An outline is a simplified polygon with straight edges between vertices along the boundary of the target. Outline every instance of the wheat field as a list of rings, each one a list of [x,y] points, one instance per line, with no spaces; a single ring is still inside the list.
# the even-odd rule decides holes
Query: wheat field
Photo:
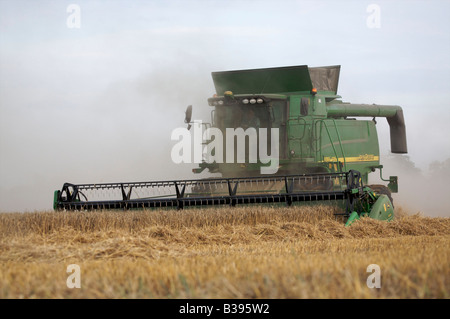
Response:
[[[0,213],[0,299],[31,298],[274,298],[278,299],[317,298],[450,298],[450,218],[432,218],[406,212],[399,208],[394,222],[384,222],[365,218],[348,227],[334,217],[335,208],[326,206],[298,207],[259,207],[255,206],[176,210],[70,212]],[[67,281],[70,274],[67,267],[73,264],[79,265],[81,288],[68,288]],[[379,265],[381,287],[368,288],[368,265]]]

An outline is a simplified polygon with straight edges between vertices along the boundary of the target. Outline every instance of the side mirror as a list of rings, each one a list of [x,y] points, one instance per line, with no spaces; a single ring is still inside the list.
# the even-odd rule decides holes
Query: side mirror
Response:
[[[184,120],[188,125],[187,129],[189,130],[191,128],[190,121],[191,123],[192,113],[192,105],[189,105],[186,110],[185,113],[185,120]]]

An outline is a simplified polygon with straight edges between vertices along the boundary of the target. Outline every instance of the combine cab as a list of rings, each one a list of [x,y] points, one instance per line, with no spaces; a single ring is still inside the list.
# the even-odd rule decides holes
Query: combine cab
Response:
[[[76,185],[66,183],[61,190],[55,191],[54,208],[67,210],[133,208],[172,207],[180,209],[189,206],[281,203],[288,205],[298,202],[337,201],[344,205],[344,216],[348,224],[363,215],[382,220],[391,220],[394,215],[391,193],[398,192],[397,177],[392,175],[387,181],[388,185],[367,185],[369,174],[379,169],[382,176],[375,118],[384,116],[390,125],[391,153],[407,153],[406,134],[402,108],[398,106],[343,103],[337,92],[340,66],[314,67],[294,66],[288,67],[216,72],[211,73],[217,94],[207,100],[212,110],[212,122],[207,126],[210,132],[224,132],[205,141],[206,147],[214,145],[204,159],[193,172],[197,174],[204,172],[220,173],[220,178],[130,183],[92,184]],[[186,122],[191,126],[192,106],[186,112]],[[243,133],[243,140],[233,134],[231,140],[226,132]],[[218,152],[216,139],[221,139],[219,144],[228,146]],[[104,194],[108,191],[113,194],[106,200]],[[265,153],[265,158],[251,155]]]

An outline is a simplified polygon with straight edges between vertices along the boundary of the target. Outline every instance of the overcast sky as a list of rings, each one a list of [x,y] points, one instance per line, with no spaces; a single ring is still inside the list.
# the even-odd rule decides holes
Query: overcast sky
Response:
[[[184,125],[184,111],[187,105],[194,104],[194,118],[208,120],[210,110],[205,100],[215,92],[210,76],[213,71],[300,65],[318,66],[329,65],[342,65],[338,93],[348,102],[399,105],[403,107],[407,128],[409,157],[419,168],[426,170],[431,162],[450,159],[450,23],[448,17],[450,1],[130,1],[18,1],[0,0],[0,211],[27,211],[51,209],[53,191],[60,188],[64,182],[83,183],[134,181],[191,177],[190,166],[172,164],[170,158],[171,130]],[[389,154],[389,131],[385,119],[378,121],[381,154]]]

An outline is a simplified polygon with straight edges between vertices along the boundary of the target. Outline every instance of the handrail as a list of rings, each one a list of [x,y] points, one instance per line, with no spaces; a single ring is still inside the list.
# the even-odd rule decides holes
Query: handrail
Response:
[[[298,126],[303,125],[303,131],[301,136],[299,137],[291,137],[290,134],[290,130],[292,126],[292,124],[288,125],[289,129],[288,134],[288,140],[290,140],[297,141],[300,145],[299,149],[300,151],[300,157],[303,157],[303,150],[301,146],[301,141],[305,138],[306,132],[306,127],[307,123],[305,119],[301,116],[297,116],[297,118],[288,118],[288,122],[295,121],[297,121],[298,124],[293,124]],[[304,123],[299,123],[302,121]]]
[[[332,138],[326,122],[322,119],[318,119],[315,124],[315,128],[317,129],[317,123],[320,123],[320,131],[322,128],[322,124],[325,128],[330,141],[330,144],[332,148],[336,158],[336,161],[339,162],[339,158],[338,154],[334,145],[334,142]],[[347,171],[346,162],[346,158],[339,132],[335,121],[336,120],[332,119],[336,132],[343,159],[344,163],[344,170]],[[322,139],[318,139],[319,142],[320,140],[320,145],[316,150],[316,159],[322,156],[322,147],[321,143]]]

